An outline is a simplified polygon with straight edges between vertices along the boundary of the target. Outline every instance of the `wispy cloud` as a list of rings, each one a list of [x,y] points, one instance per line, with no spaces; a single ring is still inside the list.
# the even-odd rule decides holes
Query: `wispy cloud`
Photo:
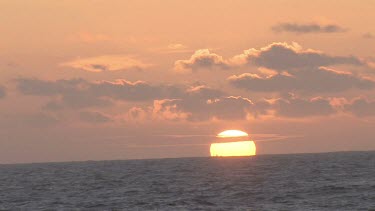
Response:
[[[347,31],[347,29],[337,24],[325,24],[327,25],[316,23],[294,23],[287,22],[283,23],[280,23],[272,27],[273,32],[290,32],[298,34],[315,33],[334,33],[343,32]]]
[[[374,39],[375,38],[375,34],[374,36],[373,34],[368,32],[368,33],[363,34],[362,37],[366,39]]]
[[[95,33],[83,31],[82,31],[80,32],[79,32],[69,35],[67,38],[68,41],[79,42],[87,43],[89,44],[106,41],[109,41],[110,39],[109,35],[101,33]]]
[[[5,87],[4,87],[0,85],[0,99],[5,97],[6,96],[6,92]]]
[[[83,111],[79,113],[80,119],[87,122],[92,123],[104,123],[112,121],[112,119],[111,117],[100,112],[94,111]]]
[[[84,58],[80,58],[60,64],[63,66],[69,67],[81,70],[92,72],[97,72],[116,71],[139,70],[143,70],[153,65],[142,62],[143,61],[130,57],[126,55],[105,55],[101,56]]]

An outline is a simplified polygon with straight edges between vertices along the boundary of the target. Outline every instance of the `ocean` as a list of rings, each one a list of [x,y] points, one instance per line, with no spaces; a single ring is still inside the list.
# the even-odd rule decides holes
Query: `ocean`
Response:
[[[258,155],[253,157],[199,158],[182,158],[137,160],[92,161],[78,162],[22,164],[0,165],[0,210],[226,210],[375,210],[375,151],[370,152],[345,152],[310,154],[274,155]]]

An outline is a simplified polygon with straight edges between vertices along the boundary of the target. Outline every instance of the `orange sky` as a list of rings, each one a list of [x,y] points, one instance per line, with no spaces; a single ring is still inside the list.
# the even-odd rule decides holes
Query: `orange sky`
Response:
[[[254,1],[243,0],[221,1],[152,0],[116,1],[87,0],[73,1],[37,1],[5,0],[0,2],[0,135],[0,163],[146,158],[200,156],[208,156],[212,136],[225,129],[240,129],[246,131],[256,141],[258,154],[338,151],[343,150],[375,150],[373,129],[375,124],[375,26],[375,1],[322,1],[272,0]]]

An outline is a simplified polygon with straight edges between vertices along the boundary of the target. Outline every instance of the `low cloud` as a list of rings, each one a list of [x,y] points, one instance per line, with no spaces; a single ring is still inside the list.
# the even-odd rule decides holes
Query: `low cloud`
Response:
[[[97,111],[79,110],[86,108],[108,106],[118,101],[134,103],[127,114],[127,119],[140,121],[156,119],[171,121],[190,121],[194,122],[216,120],[244,120],[266,116],[272,116],[284,118],[300,118],[333,115],[339,110],[362,117],[374,115],[375,102],[360,98],[350,102],[333,100],[329,98],[316,97],[310,98],[302,98],[295,95],[282,95],[277,99],[264,99],[254,100],[239,96],[229,96],[222,91],[202,85],[190,87],[167,85],[154,85],[143,82],[131,82],[124,80],[118,80],[113,82],[105,81],[92,82],[80,79],[50,81],[34,79],[17,79],[17,90],[26,95],[50,97],[49,102],[42,108],[46,110],[57,110],[67,108],[79,109],[78,117],[83,121],[91,123],[103,123],[113,121],[112,117]],[[350,74],[337,72],[324,68],[319,68],[320,73],[312,73],[307,70],[300,72],[293,72],[289,75],[285,74],[277,74],[266,79],[255,75],[245,74],[229,78],[230,82],[252,91],[273,91],[283,93],[291,91],[296,91],[313,93],[327,91],[343,91],[354,87],[366,89],[374,86],[373,82],[357,78]],[[137,107],[137,102],[142,102],[141,107]],[[337,85],[330,83],[331,78]],[[339,102],[340,106],[334,105]]]
[[[153,118],[167,120],[171,121],[184,120],[188,118],[191,114],[192,113],[185,112],[183,111],[176,105],[183,101],[179,99],[166,99],[162,100],[155,100],[152,109],[152,114]]]
[[[5,97],[6,95],[6,91],[5,87],[1,86],[0,87],[0,99]]]
[[[254,112],[254,117],[257,112],[255,104],[250,100],[246,98],[231,96],[226,97],[222,97],[214,99],[205,100],[201,99],[202,100],[184,99],[167,99],[158,101],[154,103],[154,107],[153,111],[154,115],[162,116],[167,119],[171,119],[173,117],[178,120],[199,121],[206,121],[214,119],[225,120],[236,120],[247,119],[249,114]],[[264,111],[260,111],[263,113]]]
[[[193,72],[202,69],[231,69],[241,67],[245,67],[249,65],[253,65],[278,71],[282,71],[301,68],[315,68],[323,66],[344,65],[363,66],[367,66],[366,62],[354,56],[332,56],[316,50],[308,49],[304,49],[297,43],[290,44],[281,42],[276,42],[259,49],[252,48],[245,51],[241,54],[236,55],[232,58],[226,59],[219,55],[211,52],[207,49],[198,50],[192,55],[190,59],[184,60],[178,60],[175,62],[174,69],[181,72]]]
[[[201,69],[215,69],[213,68],[222,69],[227,69],[229,68],[229,64],[223,58],[223,57],[217,54],[213,53],[211,53],[209,49],[202,49],[195,51],[195,53],[189,58],[191,59],[183,60],[177,60],[174,65],[174,69],[179,72],[188,72],[195,71]]]
[[[142,121],[148,118],[149,116],[149,115],[145,109],[138,107],[135,106],[128,110],[126,117],[128,120],[135,121]]]
[[[293,69],[298,68],[310,68],[323,66],[340,65],[346,64],[350,65],[354,65],[358,66],[366,64],[356,57],[352,56],[331,56],[318,51],[312,50],[311,49],[303,50],[301,46],[296,43],[291,44],[285,43],[273,43],[269,45],[258,50],[253,48],[254,49],[245,50],[243,54],[238,55],[234,57],[235,61],[249,64],[253,64],[259,66],[281,71]]]
[[[111,105],[116,100],[131,102],[138,102],[151,101],[161,99],[183,99],[187,98],[192,99],[208,99],[218,97],[224,94],[223,92],[209,87],[203,86],[188,87],[173,85],[154,85],[142,81],[130,82],[122,79],[114,81],[100,81],[92,82],[81,79],[60,80],[54,81],[34,79],[24,78],[16,79],[17,88],[22,94],[38,96],[48,96],[54,99],[45,106],[46,109],[55,110],[63,107],[82,108],[96,106],[102,107]]]
[[[150,64],[147,64],[137,59],[124,55],[105,55],[103,56],[91,57],[78,59],[71,61],[63,63],[62,66],[65,66],[73,68],[90,72],[98,72],[117,71],[138,70],[142,70],[147,68],[151,66]]]
[[[331,104],[329,99],[325,99],[320,97],[309,99],[304,99],[291,97],[284,99],[279,99],[275,101],[274,108],[277,116],[294,118],[314,116],[325,116],[335,114],[337,111]]]
[[[86,122],[93,123],[104,123],[112,121],[111,117],[96,111],[83,111],[79,113],[79,115],[80,119]]]
[[[246,120],[250,118],[260,118],[264,116],[272,116],[284,118],[305,118],[309,117],[333,115],[337,113],[338,109],[331,103],[331,99],[319,97],[305,99],[291,95],[289,96],[284,96],[283,98],[266,100],[264,99],[253,101],[247,98],[236,96],[230,96],[204,101],[193,101],[178,99],[171,99],[161,100],[154,103],[153,114],[164,117],[164,119],[171,120],[199,121],[220,120]]]
[[[374,39],[375,38],[375,34],[374,36],[373,34],[368,32],[368,33],[363,34],[362,37],[366,39]]]
[[[306,68],[277,74],[265,77],[262,77],[256,74],[247,73],[239,75],[235,75],[228,78],[229,83],[235,87],[255,92],[293,92],[316,93],[340,92],[352,89],[357,89],[366,90],[374,88],[375,84],[375,81],[365,78],[360,77],[350,73],[340,72],[322,67],[320,68]]]
[[[317,23],[291,23],[285,22],[287,23],[281,23],[276,25],[271,28],[275,32],[290,32],[299,34],[314,33],[334,33],[343,32],[347,31],[347,29],[339,25],[335,24],[329,24],[325,25]]]
[[[375,101],[371,101],[365,98],[361,97],[356,99],[355,99],[350,102],[346,103],[344,106],[344,110],[356,116],[360,117],[375,116]]]
[[[60,109],[64,107],[77,108],[81,108],[95,106],[107,106],[112,104],[111,100],[105,99],[96,93],[92,91],[92,85],[94,84],[83,79],[58,80],[54,81],[44,80],[29,78],[21,78],[16,80],[17,86],[18,91],[25,95],[38,96],[44,96],[53,97],[53,101],[50,102],[44,106],[45,109],[50,110],[55,110]]]
[[[44,128],[47,127],[56,126],[61,120],[55,116],[51,114],[42,112],[38,112],[34,114],[23,115],[22,117],[17,118],[19,122],[18,124],[21,125],[25,125],[33,127],[40,127]]]

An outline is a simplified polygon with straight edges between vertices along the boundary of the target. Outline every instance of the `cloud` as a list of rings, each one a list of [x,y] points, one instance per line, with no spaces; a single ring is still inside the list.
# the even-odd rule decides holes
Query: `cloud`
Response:
[[[221,56],[211,52],[207,49],[198,50],[187,60],[178,60],[175,62],[174,69],[181,72],[190,72],[202,69],[231,69],[241,67],[246,67],[249,65],[253,65],[278,71],[282,71],[301,68],[315,68],[323,66],[343,65],[364,66],[368,65],[366,62],[354,56],[332,56],[316,50],[308,49],[303,49],[299,44],[294,42],[290,44],[283,42],[276,42],[259,49],[252,48],[244,51],[242,54],[236,55],[229,59],[225,59]]]
[[[310,99],[304,99],[291,97],[284,99],[279,99],[275,101],[274,107],[277,116],[294,118],[314,116],[325,116],[334,114],[338,111],[331,105],[330,100],[319,97],[314,98]]]
[[[171,99],[165,99],[154,101],[153,108],[152,107],[154,117],[158,117],[159,119],[176,120],[196,120],[194,119],[204,120],[208,119],[210,115],[207,106],[209,100],[219,98],[225,95],[225,93],[219,90],[214,89],[203,85],[192,87],[187,89],[185,93],[177,98]]]
[[[370,101],[362,97],[358,98],[357,98],[352,101],[347,103],[344,105],[344,109],[345,111],[355,115],[356,116],[360,117],[375,116],[375,101]]]
[[[46,110],[55,111],[63,109],[63,107],[59,102],[53,101],[51,101],[47,103],[43,106],[42,105],[42,109]]]
[[[22,93],[26,95],[45,96],[51,96],[63,93],[70,92],[74,92],[78,91],[79,88],[83,89],[88,87],[90,85],[89,84],[86,80],[82,79],[71,79],[67,80],[63,79],[54,81],[35,79],[36,78],[19,78],[15,80],[17,84],[17,89]]]
[[[44,80],[29,78],[21,78],[17,79],[16,78],[17,88],[18,91],[25,95],[38,96],[44,96],[55,97],[54,100],[45,105],[44,108],[48,110],[54,110],[62,108],[62,107],[79,108],[95,106],[107,106],[112,104],[111,101],[104,99],[96,93],[91,90],[92,83],[82,79],[58,80],[54,81]]]
[[[113,99],[128,101],[144,101],[157,99],[172,98],[178,97],[182,95],[184,91],[182,87],[170,85],[152,85],[146,82],[142,81],[131,82],[121,79],[112,82],[108,81],[104,81],[94,82],[90,84],[90,92],[94,93],[98,96],[109,97]]]
[[[341,26],[336,24],[332,24],[324,25],[317,23],[289,23],[285,22],[287,23],[281,23],[276,25],[271,28],[275,32],[290,32],[299,34],[312,33],[331,33],[344,32],[348,30]]]
[[[19,118],[19,123],[20,125],[24,124],[28,126],[35,127],[41,127],[43,128],[57,125],[61,120],[55,116],[47,113],[42,112],[38,112],[34,114],[23,115],[23,116]]]
[[[197,85],[199,86],[194,86],[187,89],[186,92],[186,96],[183,98],[187,98],[191,100],[202,100],[217,98],[222,96],[226,94],[223,91],[216,89],[203,85]]]
[[[132,107],[127,113],[127,119],[134,121],[136,121],[140,120],[140,121],[144,120],[148,118],[148,115],[147,110],[142,109],[144,108],[136,107]]]
[[[157,101],[154,105],[153,113],[162,116],[166,116],[166,119],[172,119],[172,117],[177,120],[198,121],[206,121],[214,119],[225,120],[244,120],[251,116],[256,117],[261,114],[267,114],[267,110],[271,107],[267,101],[261,100],[254,103],[250,99],[237,96],[221,96],[223,97],[205,100],[203,98],[199,100],[190,98],[182,99],[168,99]]]
[[[83,31],[84,32],[80,32],[73,34],[69,35],[67,38],[68,41],[79,42],[81,42],[91,44],[100,42],[109,41],[110,39],[109,35],[98,33],[85,32]]]
[[[266,114],[268,109],[270,108],[270,104],[267,102],[262,100],[254,102],[250,99],[238,96],[228,96],[230,97],[225,97],[218,99],[208,101],[208,105],[207,105],[209,113],[211,116],[219,119],[228,120],[244,119],[248,119],[248,116],[256,117],[261,114]]]
[[[87,122],[92,123],[104,123],[112,121],[111,117],[108,116],[99,112],[95,111],[83,111],[79,113],[80,119]]]
[[[248,98],[239,96],[231,96],[222,91],[202,85],[187,87],[168,85],[154,85],[143,82],[130,82],[125,80],[92,82],[80,79],[49,81],[34,79],[17,79],[17,87],[20,92],[27,95],[46,96],[51,98],[43,109],[56,110],[66,108],[80,109],[94,106],[98,107],[110,105],[116,101],[153,103],[148,105],[142,104],[142,108],[133,104],[127,115],[126,119],[138,121],[151,120],[156,119],[170,121],[194,121],[227,120],[234,121],[273,115],[277,117],[288,118],[301,118],[315,116],[334,115],[338,110],[330,98],[315,97],[306,99],[289,95],[283,95],[278,99],[267,99],[252,100]],[[304,72],[305,79],[301,80],[298,72],[293,75],[276,74],[270,78],[279,77],[291,78],[297,82],[287,80],[276,86],[266,84],[265,89],[286,92],[292,90],[296,87],[306,92],[311,92],[325,90],[338,91],[336,86],[326,88],[327,83],[323,80],[331,78],[339,79],[337,83],[342,87],[338,89],[347,89],[350,85],[352,78],[347,74],[340,73],[320,67],[319,71],[329,71],[316,78]],[[112,121],[112,117],[96,111],[82,111],[78,113],[81,120],[93,123],[102,123]],[[249,74],[245,74],[235,78],[247,78],[259,80],[277,80],[275,79],[266,79]],[[356,104],[345,104],[346,110],[352,111],[348,108],[354,108]],[[287,89],[283,89],[284,83],[288,85],[293,84]],[[263,86],[263,85],[251,82],[251,86]],[[331,76],[326,74],[343,74],[343,76]],[[320,79],[322,87],[315,86]],[[302,88],[304,83],[309,88]],[[374,105],[368,102],[368,107]],[[258,87],[257,90],[265,90]],[[303,81],[308,79],[313,81]]]
[[[152,53],[161,54],[175,54],[186,53],[190,53],[194,52],[185,45],[180,43],[170,43],[169,45],[155,48],[149,48],[148,50],[152,52]]]
[[[238,88],[256,92],[296,92],[315,93],[338,92],[345,91],[351,89],[357,89],[366,90],[374,88],[375,84],[375,81],[365,78],[357,76],[351,73],[340,72],[327,68],[322,67],[318,68],[308,68],[281,73],[265,77],[262,77],[256,74],[245,73],[240,75],[235,75],[228,78],[229,83]]]
[[[173,43],[168,45],[168,49],[173,50],[182,50],[187,48],[188,47],[184,45],[179,43]]]
[[[0,87],[0,99],[5,97],[6,95],[6,91],[5,87],[1,86]]]
[[[371,39],[375,38],[375,36],[371,33],[368,32],[368,33],[363,34],[362,37],[366,39]]]
[[[176,121],[177,120],[183,120],[187,119],[190,114],[191,113],[184,112],[180,109],[177,106],[178,102],[182,100],[174,99],[166,99],[164,100],[155,100],[153,106],[152,112],[153,116],[153,118],[159,119]]]
[[[340,65],[344,64],[361,66],[366,64],[354,56],[331,56],[318,51],[312,50],[311,49],[303,50],[301,46],[296,43],[290,45],[287,43],[273,43],[269,45],[260,49],[261,50],[253,49],[245,50],[243,54],[237,55],[232,59],[238,63],[251,64],[276,70],[289,70],[293,68],[310,68],[323,66]]]
[[[142,61],[135,59],[125,55],[105,55],[103,56],[92,57],[86,58],[78,59],[61,64],[61,65],[73,68],[91,72],[98,72],[117,71],[138,70],[142,70],[147,68],[152,65],[144,63]]]
[[[25,95],[42,96],[48,96],[54,99],[44,106],[45,109],[55,110],[63,107],[78,108],[82,108],[96,106],[100,106],[100,107],[112,105],[113,101],[117,100],[129,102],[137,102],[152,101],[160,99],[183,99],[187,98],[194,99],[206,99],[218,97],[224,94],[219,90],[204,86],[187,87],[174,85],[155,85],[141,81],[131,82],[121,79],[114,81],[100,81],[92,82],[82,79],[59,80],[53,81],[25,78],[21,78],[16,80],[18,91]]]
[[[220,120],[228,120],[232,121],[239,120],[246,120],[250,118],[260,118],[266,116],[271,116],[285,118],[305,118],[309,117],[333,115],[337,113],[338,109],[331,103],[331,99],[327,98],[317,97],[305,99],[292,95],[288,95],[278,99],[270,99],[268,100],[262,99],[254,101],[240,96],[226,96],[215,99],[212,99],[204,101],[189,101],[189,99],[170,99],[160,100],[154,103],[153,114],[164,117],[164,119],[171,120],[200,121],[207,121],[215,119]]]
[[[195,51],[195,53],[189,58],[191,59],[183,60],[177,60],[174,65],[174,69],[177,71],[182,72],[186,72],[195,71],[201,69],[211,69],[216,68],[221,69],[225,69],[229,68],[229,64],[223,59],[223,57],[217,54],[213,53],[210,52],[209,49],[202,49]]]
[[[25,95],[50,97],[50,101],[42,108],[46,110],[57,110],[66,108],[79,109],[91,107],[98,107],[109,106],[118,101],[134,103],[139,102],[153,103],[151,106],[141,107],[134,106],[127,114],[127,118],[132,120],[153,119],[161,119],[171,121],[207,121],[215,119],[222,120],[244,120],[273,114],[280,117],[289,118],[299,118],[335,114],[336,110],[332,105],[332,100],[319,97],[305,99],[293,96],[282,95],[280,99],[254,100],[239,96],[231,96],[220,90],[203,85],[198,85],[190,87],[171,85],[156,85],[141,81],[131,82],[125,80],[107,81],[96,81],[92,82],[82,79],[60,80],[54,81],[22,78],[16,80],[18,90]],[[374,81],[357,77],[352,74],[339,72],[325,68],[317,68],[292,71],[288,74],[280,73],[267,77],[261,77],[250,73],[229,77],[230,83],[238,87],[257,92],[276,92],[285,93],[289,92],[312,93],[333,92],[344,91],[352,88],[363,89],[369,89],[374,87]],[[112,118],[99,112],[82,111],[78,116],[83,120],[89,122],[110,122]],[[345,105],[348,112],[361,112],[355,110],[358,102],[367,103],[369,108],[374,104],[364,100]]]

